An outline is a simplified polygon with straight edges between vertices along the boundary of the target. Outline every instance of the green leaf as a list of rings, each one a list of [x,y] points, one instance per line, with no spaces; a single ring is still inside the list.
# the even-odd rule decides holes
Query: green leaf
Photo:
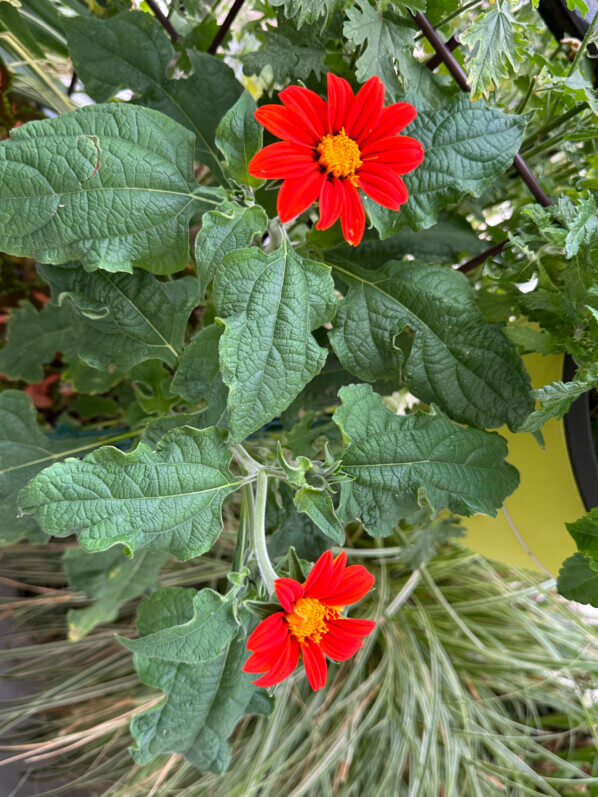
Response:
[[[174,429],[184,426],[189,426],[199,430],[215,424],[207,423],[208,418],[204,416],[205,410],[200,411],[186,413],[182,412],[164,416],[150,420],[141,435],[140,442],[144,443],[154,450],[163,436]]]
[[[517,431],[537,433],[550,418],[562,418],[568,411],[575,400],[593,387],[598,386],[598,376],[586,379],[580,378],[567,383],[555,382],[533,391],[534,397],[542,403],[540,409],[534,410],[519,426]]]
[[[271,511],[273,508],[278,516],[270,527],[279,526],[278,530],[270,536],[267,543],[269,556],[273,559],[286,557],[290,548],[294,548],[301,559],[313,562],[330,546],[329,538],[314,524],[307,514],[298,512],[294,502],[292,491],[286,484],[280,483],[278,488],[282,509],[273,500],[269,500],[268,507]]]
[[[594,507],[586,514],[579,519],[573,522],[565,524],[581,553],[598,561],[598,507]]]
[[[356,263],[366,268],[379,268],[380,264],[409,255],[418,260],[439,263],[443,262],[454,263],[465,255],[472,256],[479,254],[487,247],[487,243],[480,239],[466,219],[454,213],[441,213],[437,224],[426,230],[415,232],[405,226],[397,233],[392,226],[392,222],[400,222],[400,213],[391,213],[391,226],[387,228],[378,227],[379,235],[373,232],[367,232],[357,250],[344,243],[325,252],[326,259],[343,264],[343,262]],[[317,237],[313,244],[318,245]]]
[[[97,102],[104,102],[114,96],[121,87],[131,88],[138,96],[137,102],[164,113],[192,131],[197,138],[197,158],[220,175],[219,157],[215,145],[216,128],[222,117],[240,96],[242,89],[233,72],[222,60],[206,53],[188,52],[195,72],[188,78],[172,80],[166,77],[168,68],[175,55],[174,48],[159,22],[151,15],[141,11],[134,11],[105,20],[81,16],[64,19],[69,50],[74,66],[88,93]]]
[[[259,75],[265,67],[271,67],[275,82],[283,85],[291,78],[297,78],[304,81],[308,80],[312,73],[318,78],[322,77],[326,69],[324,61],[326,52],[317,42],[313,44],[302,40],[296,35],[295,41],[273,28],[268,28],[265,41],[260,48],[241,57],[243,64],[243,70],[246,75]]]
[[[48,468],[33,479],[21,493],[19,503],[25,513],[34,514],[44,530],[60,538],[76,532],[83,549],[90,551],[102,551],[120,543],[131,551],[147,548],[169,552],[183,561],[202,554],[212,546],[222,528],[221,507],[225,498],[242,484],[228,471],[231,455],[224,443],[226,432],[213,428],[198,430],[185,427],[169,432],[153,451],[142,443],[128,455],[110,445],[99,449],[81,461],[71,459]]]
[[[573,73],[560,76],[553,75],[549,84],[549,88],[562,96],[574,103],[584,102],[588,104],[594,114],[598,116],[598,99],[596,95],[596,91],[591,80],[578,68]]]
[[[32,122],[12,130],[10,139],[0,145],[0,250],[11,254],[57,264],[80,259],[87,270],[130,271],[136,266],[158,273],[170,273],[186,267],[189,257],[188,224],[193,211],[193,135],[161,113],[131,105],[115,103],[84,107],[52,119]]]
[[[505,441],[496,434],[461,427],[453,423],[437,411],[433,414],[418,413],[407,416],[398,416],[385,407],[380,396],[374,393],[369,385],[351,385],[341,389],[339,394],[343,403],[332,418],[342,430],[346,446],[342,454],[342,470],[353,480],[342,482],[339,515],[345,522],[359,518],[372,536],[388,536],[399,520],[417,509],[422,490],[434,512],[447,508],[456,514],[469,515],[482,513],[494,516],[506,497],[516,488],[519,480],[517,470],[503,461],[508,451]]]
[[[230,442],[235,444],[285,410],[306,384],[321,370],[326,358],[326,350],[318,345],[311,332],[333,317],[337,302],[329,267],[300,257],[284,243],[279,249],[267,255],[256,248],[240,250],[228,254],[222,261],[214,281],[214,296],[217,310],[225,329],[220,342],[220,362],[223,379],[230,389],[228,399]]]
[[[295,18],[299,29],[305,23],[311,24],[317,22],[323,15],[327,19],[337,10],[341,9],[345,4],[345,0],[271,0],[272,7],[283,7],[286,18]]]
[[[136,652],[134,659],[135,667],[143,683],[162,690],[166,696],[158,705],[136,715],[131,722],[131,733],[136,743],[131,751],[138,764],[146,764],[157,755],[167,752],[180,753],[198,769],[219,774],[228,768],[231,752],[227,740],[242,716],[253,713],[268,714],[271,702],[251,682],[250,677],[241,670],[247,655],[244,634],[240,628],[239,636],[232,641],[220,656],[195,664],[188,664],[151,658]],[[167,588],[159,591],[143,602],[139,609],[137,624],[141,638],[191,622],[195,611],[194,599],[197,593],[191,589]]]
[[[0,545],[14,543],[21,537],[35,530],[38,526],[31,517],[21,517],[18,512],[17,497],[22,487],[45,466],[68,454],[68,450],[74,447],[72,440],[53,441],[42,433],[37,424],[37,412],[30,397],[23,392],[12,390],[5,390],[0,393]]]
[[[460,36],[460,40],[469,50],[466,56],[466,67],[474,99],[483,94],[487,96],[492,89],[497,87],[501,80],[508,78],[512,71],[516,70],[528,53],[529,44],[522,32],[522,25],[517,23],[507,2],[498,1],[487,11],[474,19],[472,23]]]
[[[465,529],[458,525],[456,517],[438,517],[432,524],[427,527],[415,529],[409,536],[409,540],[401,554],[401,559],[408,568],[415,569],[426,563],[438,553],[438,549],[445,545],[452,539],[464,536]]]
[[[497,109],[486,107],[479,101],[473,104],[467,96],[459,95],[443,108],[435,110],[421,110],[405,132],[422,142],[425,152],[424,162],[414,171],[404,177],[409,193],[409,200],[398,213],[402,220],[415,229],[425,229],[435,224],[438,212],[449,204],[457,203],[467,192],[479,197],[498,177],[511,166],[514,157],[520,147],[527,117],[503,113]]]
[[[92,394],[105,393],[113,387],[124,378],[124,375],[116,369],[109,368],[104,370],[93,368],[82,360],[78,359],[68,366],[62,377],[62,382],[70,382],[76,392],[83,394]]]
[[[204,398],[208,403],[203,413],[206,425],[218,425],[222,420],[226,411],[228,390],[222,379],[219,362],[219,343],[223,329],[214,324],[199,331],[183,352],[172,383],[172,390],[190,403]]]
[[[268,219],[264,210],[258,205],[246,209],[235,203],[225,202],[218,208],[203,215],[202,226],[195,239],[195,257],[201,290],[203,294],[208,284],[213,278],[224,255],[237,249],[248,247],[255,236],[264,234],[268,224]]]
[[[344,527],[336,514],[330,494],[324,489],[320,489],[309,486],[304,486],[295,493],[294,501],[298,511],[306,514],[320,530],[339,545],[344,545],[345,539]]]
[[[558,575],[557,584],[558,592],[567,599],[598,607],[598,569],[592,568],[592,561],[579,552],[565,560]]]
[[[358,81],[363,83],[373,76],[378,76],[383,82],[392,99],[396,99],[400,84],[395,65],[398,65],[399,75],[408,72],[409,62],[413,60],[413,45],[414,29],[405,26],[402,20],[390,10],[382,13],[370,5],[369,0],[357,0],[347,11],[343,31],[344,36],[355,45],[361,46],[363,51],[356,62],[356,76]]]
[[[119,273],[113,274],[103,271],[89,273],[78,267],[39,266],[39,273],[51,286],[54,300],[62,305],[67,299],[72,303],[75,319],[75,338],[71,345],[78,345],[78,355],[90,365],[98,369],[117,368],[126,372],[139,362],[159,358],[173,367],[183,346],[185,330],[190,313],[201,299],[196,279],[188,277],[167,282],[161,282],[149,274],[138,270],[132,275]]]
[[[44,376],[44,365],[53,361],[57,352],[61,352],[67,360],[76,353],[76,338],[73,321],[73,315],[70,309],[48,305],[39,311],[29,302],[23,301],[18,308],[11,312],[7,326],[8,339],[6,345],[0,352],[0,372],[10,379],[22,379],[30,383],[40,382]]]
[[[548,208],[544,208],[534,204],[525,206],[522,211],[529,215],[545,239],[564,248],[567,258],[572,258],[578,255],[581,249],[592,244],[598,231],[598,218],[595,198],[591,193],[586,196],[582,196],[576,205],[568,196],[560,196],[556,204]]]
[[[63,557],[63,564],[68,581],[75,588],[84,592],[90,598],[97,599],[91,606],[81,609],[70,609],[67,615],[70,640],[79,640],[100,624],[112,622],[117,617],[120,607],[125,603],[139,596],[155,583],[159,571],[169,556],[163,552],[141,551],[133,558],[127,557],[120,546],[115,546],[107,551],[91,554],[78,548],[67,549]]]
[[[251,187],[258,187],[264,181],[249,174],[248,165],[253,156],[263,147],[263,128],[255,118],[256,102],[246,89],[233,106],[222,119],[216,131],[216,144],[225,157],[228,170],[236,181]]]
[[[125,647],[148,658],[180,663],[195,664],[218,657],[239,632],[239,625],[234,616],[233,603],[210,589],[204,589],[193,596],[193,617],[180,624],[174,624],[164,629],[148,633],[137,639],[127,639],[117,634],[118,641]],[[166,590],[161,590],[153,599],[154,607],[161,598],[167,606],[170,602]]]
[[[415,333],[406,364],[406,380],[411,392],[428,404],[436,403],[455,420],[481,427],[498,427],[507,422],[511,429],[517,427],[533,408],[529,378],[513,344],[507,340],[499,326],[488,324],[477,307],[474,292],[465,276],[448,267],[423,265],[415,262],[390,262],[376,272],[333,266],[350,289],[337,313],[330,339],[335,352],[343,365],[362,380],[398,379],[403,353],[395,346],[395,338],[408,327]]]

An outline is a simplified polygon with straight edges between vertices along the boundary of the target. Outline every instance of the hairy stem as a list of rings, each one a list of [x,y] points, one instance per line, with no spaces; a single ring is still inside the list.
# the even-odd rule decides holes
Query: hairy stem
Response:
[[[268,481],[268,475],[265,469],[261,469],[257,476],[255,504],[253,522],[253,547],[260,574],[270,596],[274,593],[274,582],[278,577],[269,558],[266,545],[265,516]]]

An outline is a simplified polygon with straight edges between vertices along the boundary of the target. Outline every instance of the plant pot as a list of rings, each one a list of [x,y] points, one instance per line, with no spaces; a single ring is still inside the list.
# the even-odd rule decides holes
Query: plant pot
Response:
[[[593,506],[598,505],[598,461],[592,438],[590,422],[590,398],[588,392],[575,401],[565,419],[550,419],[542,429],[545,447],[540,447],[532,434],[514,434],[504,427],[498,431],[507,439],[509,450],[508,460],[519,469],[521,480],[519,488],[509,497],[495,519],[479,515],[466,520],[467,536],[465,542],[471,549],[489,558],[556,577],[563,560],[575,553],[576,547],[564,524],[577,519]],[[560,355],[545,356],[533,354],[524,358],[534,389],[558,380],[570,381],[576,368],[570,358]]]

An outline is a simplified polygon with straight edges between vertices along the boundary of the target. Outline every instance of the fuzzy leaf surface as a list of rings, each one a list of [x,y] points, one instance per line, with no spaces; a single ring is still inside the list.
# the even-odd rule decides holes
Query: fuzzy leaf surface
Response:
[[[231,751],[227,740],[242,717],[248,714],[267,714],[270,709],[270,702],[263,692],[251,684],[250,677],[241,670],[247,656],[245,634],[239,628],[239,634],[218,657],[192,664],[150,658],[140,653],[134,655],[135,667],[142,682],[163,691],[166,695],[158,705],[136,715],[131,722],[131,733],[136,743],[131,751],[136,761],[143,765],[163,752],[180,753],[198,769],[218,774],[226,770],[230,761]],[[194,615],[195,589],[167,588],[159,591],[143,602],[139,608],[137,626],[141,638],[189,623]]]
[[[259,206],[244,208],[235,203],[225,202],[218,208],[203,215],[202,226],[195,239],[195,257],[201,291],[204,292],[209,282],[213,279],[220,262],[227,253],[250,246],[255,235],[264,233],[268,224],[268,219],[264,210]]]
[[[176,364],[179,353],[183,347],[185,330],[189,315],[201,299],[196,279],[187,277],[163,283],[146,272],[136,270],[133,274],[111,273],[100,270],[89,273],[78,267],[39,266],[39,272],[51,287],[54,300],[62,305],[68,299],[67,306],[73,306],[76,320],[75,342],[80,357],[93,367],[100,369],[116,368],[126,371],[144,360],[160,359],[172,366]]]
[[[419,492],[423,491],[433,510],[449,509],[456,514],[467,515],[482,513],[494,516],[506,497],[516,488],[519,478],[516,469],[503,461],[508,451],[505,441],[496,434],[460,427],[440,413],[398,416],[385,407],[380,396],[368,385],[351,385],[341,389],[339,395],[343,403],[335,412],[333,419],[342,431],[346,447],[342,453],[342,471],[353,479],[342,483],[339,513],[344,522],[359,518],[372,536],[387,536],[400,518],[418,509]]]
[[[158,273],[171,273],[185,267],[189,258],[188,224],[194,209],[193,135],[182,126],[160,113],[124,103],[90,105],[53,118],[29,123],[11,131],[10,139],[0,145],[0,247],[4,252],[56,264],[80,260],[85,268],[132,272],[133,265]]]
[[[580,552],[594,559],[598,562],[598,507],[594,507],[586,514],[579,519],[573,522],[565,524],[570,534],[574,540]]]
[[[44,365],[53,361],[57,352],[61,352],[67,361],[76,351],[73,314],[70,309],[48,305],[39,311],[28,301],[23,301],[18,308],[11,311],[7,326],[8,341],[0,353],[0,372],[12,379],[22,379],[30,383],[40,382],[44,376]]]
[[[48,468],[31,481],[21,493],[19,503],[25,513],[34,514],[44,530],[60,538],[77,532],[80,544],[86,551],[102,551],[120,543],[131,551],[147,548],[169,552],[183,561],[202,554],[212,546],[222,528],[221,507],[225,497],[239,487],[241,482],[228,471],[231,456],[224,442],[225,432],[212,428],[200,430],[183,427],[168,433],[153,451],[143,443],[128,455],[109,445],[99,449],[81,461],[71,459]]]
[[[398,213],[413,229],[425,229],[435,224],[439,211],[449,204],[455,203],[467,193],[479,196],[493,183],[498,176],[509,168],[521,144],[527,117],[506,114],[496,109],[484,106],[482,102],[472,103],[467,96],[459,95],[443,108],[432,110],[421,110],[405,132],[422,142],[425,152],[424,162],[414,171],[404,177],[409,193],[409,200]]]
[[[236,444],[287,408],[302,389],[321,369],[326,359],[326,351],[317,344],[311,332],[332,318],[337,304],[329,267],[298,256],[284,243],[279,249],[267,255],[255,248],[240,250],[228,254],[222,261],[214,281],[214,294],[217,310],[225,328],[220,343],[220,363],[224,382],[230,387],[228,399],[230,442]]]
[[[195,664],[218,657],[239,632],[239,626],[233,614],[233,604],[211,589],[203,589],[193,596],[193,616],[188,621],[146,634],[137,639],[127,639],[117,635],[117,638],[123,646],[148,658],[180,663]],[[169,601],[164,589],[158,593],[168,606]],[[160,598],[156,597],[153,601],[154,605]]]
[[[212,324],[199,331],[184,350],[172,383],[172,390],[187,401],[193,402],[203,398],[209,403],[202,414],[203,422],[207,425],[218,425],[222,420],[226,411],[228,389],[222,379],[219,362],[219,344],[222,333],[222,327]]]
[[[95,553],[89,553],[79,548],[71,548],[66,551],[63,558],[63,565],[69,583],[75,588],[83,591],[90,598],[96,599],[93,604],[82,609],[70,609],[67,615],[70,639],[75,640],[80,639],[100,624],[114,621],[122,604],[142,594],[155,583],[159,572],[168,557],[166,553],[147,550],[141,551],[132,558],[125,556],[121,546],[116,546],[106,551]]]
[[[326,490],[304,485],[295,495],[294,502],[298,511],[306,514],[320,530],[339,545],[343,545],[345,541],[345,535],[344,528],[335,511],[330,494]]]
[[[557,584],[558,592],[567,599],[598,607],[598,566],[593,568],[593,560],[578,552],[564,561],[558,575]]]
[[[263,128],[255,118],[256,102],[246,89],[236,102],[221,120],[216,131],[216,145],[225,157],[228,170],[235,180],[248,186],[256,187],[262,184],[262,180],[251,175],[248,170],[249,163],[254,155],[262,148],[263,140]]]
[[[589,390],[598,385],[598,375],[593,379],[578,379],[565,383],[559,381],[551,383],[533,392],[535,398],[541,402],[541,407],[530,414],[518,427],[517,431],[538,432],[547,421],[552,418],[562,418],[568,411],[575,400]]]
[[[134,101],[160,111],[191,130],[196,136],[198,159],[220,175],[220,160],[215,144],[216,129],[220,120],[241,94],[242,88],[231,69],[220,59],[206,53],[190,52],[190,58],[195,71],[189,78],[169,79],[167,75],[168,68],[175,55],[175,50],[159,22],[151,15],[142,11],[134,11],[103,20],[91,17],[79,16],[65,20],[69,49],[74,65],[88,92],[96,102],[104,102],[113,97],[121,87],[131,88],[138,96]]]
[[[340,305],[330,337],[335,352],[343,365],[362,380],[397,379],[403,354],[395,345],[395,337],[407,327],[415,332],[406,364],[406,378],[410,391],[428,404],[435,403],[455,420],[481,427],[496,428],[506,423],[512,428],[517,427],[533,408],[529,378],[513,345],[498,326],[487,323],[477,307],[473,290],[464,275],[444,266],[427,266],[413,262],[390,262],[376,272],[333,266],[341,279],[349,285],[349,292]]]

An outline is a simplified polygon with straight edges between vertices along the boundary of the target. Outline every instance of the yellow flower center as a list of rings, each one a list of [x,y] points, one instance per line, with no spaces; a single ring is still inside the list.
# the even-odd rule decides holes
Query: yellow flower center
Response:
[[[315,598],[299,598],[294,606],[293,612],[286,615],[290,633],[301,643],[307,638],[314,642],[318,643],[328,630],[326,620],[339,618],[339,607],[327,607]]]
[[[362,164],[359,146],[356,141],[346,135],[344,128],[337,134],[328,134],[321,139],[317,147],[317,151],[319,155],[319,163],[326,169],[327,173],[337,177],[342,177],[346,178],[352,176]]]

